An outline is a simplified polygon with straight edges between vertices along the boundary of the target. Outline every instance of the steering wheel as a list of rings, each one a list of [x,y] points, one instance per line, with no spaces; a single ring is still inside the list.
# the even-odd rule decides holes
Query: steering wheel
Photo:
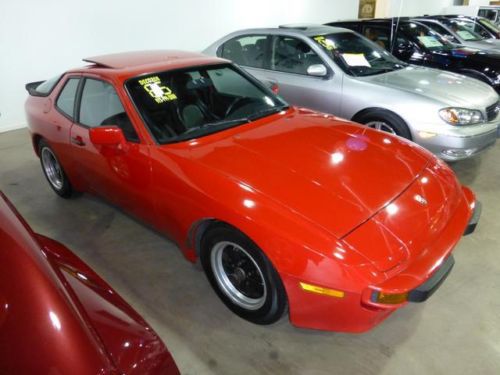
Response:
[[[254,101],[255,99],[247,97],[238,97],[230,104],[225,112],[224,118],[225,117],[227,117],[235,111],[235,110],[240,108],[247,104],[248,104]]]

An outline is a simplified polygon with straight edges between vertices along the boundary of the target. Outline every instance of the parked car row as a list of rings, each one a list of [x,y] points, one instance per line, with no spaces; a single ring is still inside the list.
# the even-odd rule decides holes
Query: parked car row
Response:
[[[288,312],[291,323],[299,327],[352,332],[367,331],[408,303],[426,301],[444,281],[454,265],[452,250],[463,235],[473,233],[481,215],[481,205],[471,190],[461,185],[450,168],[441,160],[454,161],[477,155],[496,143],[499,120],[499,54],[457,47],[426,25],[426,20],[399,19],[341,22],[341,27],[300,25],[238,31],[215,42],[201,54],[176,51],[133,52],[86,58],[87,67],[70,70],[50,80],[27,84],[26,111],[33,147],[50,187],[61,197],[70,198],[80,191],[98,195],[148,223],[174,240],[189,261],[200,262],[212,287],[228,308],[244,319],[259,324],[271,324]],[[53,295],[59,310],[52,310],[40,300],[36,308],[42,317],[48,314],[48,340],[57,340],[53,333],[71,324],[68,339],[82,347],[81,360],[90,365],[132,373],[138,363],[143,374],[163,367],[178,372],[167,350],[146,323],[94,273],[64,247],[32,232],[7,203],[1,203],[8,228],[0,228],[0,239],[19,248],[28,257],[38,259],[33,272],[47,279],[44,287]],[[124,354],[130,329],[120,329],[98,309],[104,302],[132,317],[136,344],[146,342],[152,353]],[[7,310],[0,310],[0,325],[11,322],[7,335],[19,328]],[[1,265],[20,264],[23,260],[16,256]],[[0,275],[16,278],[14,265],[9,272]],[[15,303],[24,304],[31,302],[10,297]],[[12,358],[3,362],[14,368]]]
[[[290,25],[277,28],[243,30],[229,34],[208,47],[203,53],[232,60],[262,81],[279,84],[280,94],[290,103],[332,114],[409,139],[425,147],[443,159],[453,161],[476,155],[495,144],[500,120],[498,116],[500,105],[497,92],[478,80],[428,67],[437,67],[447,57],[446,66],[455,71],[473,76],[479,69],[498,78],[500,73],[491,69],[492,61],[500,63],[500,55],[477,54],[466,59],[457,56],[452,48],[446,48],[435,39],[435,34],[425,26],[404,20],[400,21],[398,34],[391,32],[392,20],[342,22],[342,26],[354,29],[368,36],[367,38],[344,28],[325,26]],[[396,55],[408,57],[405,62],[388,53],[397,39]],[[423,48],[417,52],[408,52],[420,40]],[[499,82],[493,87],[500,90]],[[416,61],[425,66],[415,66]]]

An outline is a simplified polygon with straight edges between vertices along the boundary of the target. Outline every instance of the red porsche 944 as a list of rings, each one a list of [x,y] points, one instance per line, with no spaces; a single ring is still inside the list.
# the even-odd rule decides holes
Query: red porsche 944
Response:
[[[69,197],[75,192],[90,192],[107,200],[147,222],[176,242],[189,261],[200,261],[213,288],[225,304],[240,317],[261,325],[275,322],[288,310],[292,324],[302,327],[351,332],[366,331],[409,302],[425,301],[439,286],[453,267],[453,249],[463,234],[474,230],[481,208],[472,191],[461,185],[447,165],[420,147],[404,139],[364,127],[336,117],[290,106],[258,81],[228,61],[192,53],[173,51],[145,51],[88,58],[85,68],[71,70],[49,81],[28,83],[27,115],[34,148],[51,188],[62,197]]]

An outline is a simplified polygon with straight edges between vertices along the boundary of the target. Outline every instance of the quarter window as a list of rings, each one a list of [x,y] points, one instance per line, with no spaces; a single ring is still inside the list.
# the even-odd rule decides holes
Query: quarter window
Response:
[[[320,57],[316,54],[306,42],[295,38],[283,36],[275,37],[272,44],[271,69],[283,72],[307,75],[307,70],[311,65],[320,64],[324,64]]]
[[[75,97],[79,82],[79,78],[69,78],[66,82],[57,100],[56,105],[59,110],[72,119],[74,118],[74,109]]]
[[[220,52],[220,56],[234,62],[239,65],[258,68],[264,68],[264,62],[267,46],[267,36],[263,35],[253,35],[249,36],[246,36],[230,40],[223,45]]]
[[[116,92],[112,85],[106,82],[99,80],[86,78],[81,98],[79,122],[84,125],[91,127],[110,125],[115,125],[121,128],[126,139],[130,141],[139,141],[138,136],[124,109]]]

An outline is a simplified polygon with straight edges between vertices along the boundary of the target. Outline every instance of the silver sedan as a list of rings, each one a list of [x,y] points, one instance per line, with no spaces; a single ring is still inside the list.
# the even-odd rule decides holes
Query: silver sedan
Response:
[[[495,144],[500,119],[498,115],[500,108],[498,94],[489,86],[477,80],[448,72],[409,65],[397,59],[375,43],[347,29],[324,26],[285,26],[287,27],[243,30],[229,34],[208,47],[204,53],[229,59],[240,65],[260,80],[271,85],[278,84],[281,95],[292,104],[330,113],[385,131],[410,139],[448,161],[464,159],[477,154]]]

